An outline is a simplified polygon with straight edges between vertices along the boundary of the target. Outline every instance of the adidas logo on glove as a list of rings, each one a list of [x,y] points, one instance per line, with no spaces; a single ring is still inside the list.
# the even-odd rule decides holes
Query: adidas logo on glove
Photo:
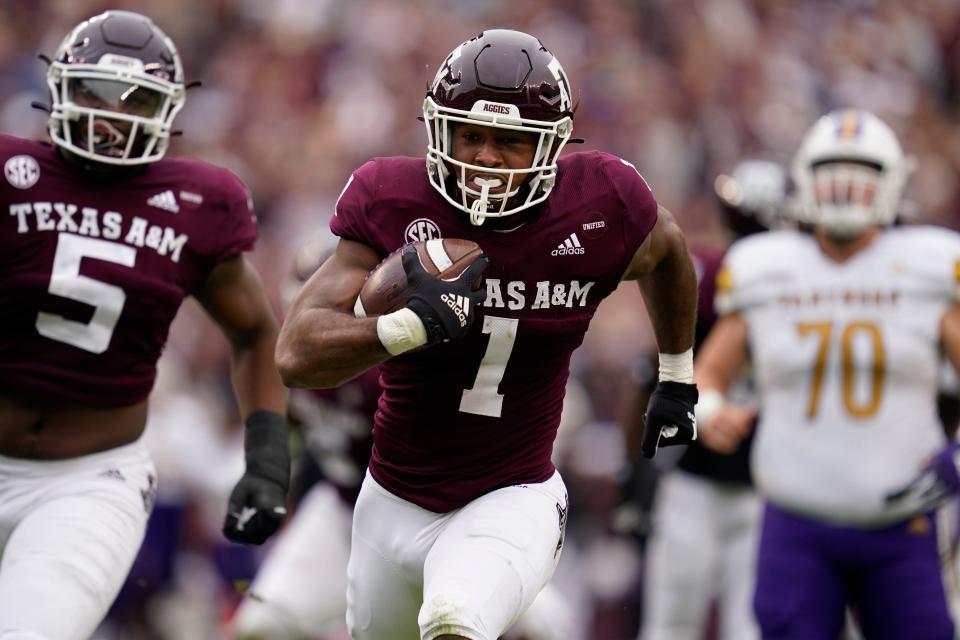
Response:
[[[445,293],[441,295],[441,299],[455,314],[459,321],[461,327],[465,327],[467,323],[467,317],[466,315],[469,311],[469,299],[462,296],[453,296]]]

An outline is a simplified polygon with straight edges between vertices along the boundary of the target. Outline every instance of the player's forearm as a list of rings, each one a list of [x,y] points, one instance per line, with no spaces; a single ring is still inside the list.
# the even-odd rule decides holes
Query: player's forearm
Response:
[[[245,417],[258,410],[264,410],[286,415],[287,391],[274,364],[273,356],[276,343],[278,330],[272,317],[243,341],[235,340],[232,345],[233,351],[233,382],[241,414]]]
[[[329,309],[313,308],[289,317],[281,329],[275,355],[276,366],[284,383],[290,387],[323,388],[335,387],[353,378],[388,358],[389,354],[379,339],[377,331],[377,318],[357,318],[352,315]]]
[[[653,327],[660,353],[679,354],[691,349],[694,341],[697,301],[697,284],[695,271],[683,238],[677,231],[670,240],[670,249],[652,271],[639,277],[638,281]]]

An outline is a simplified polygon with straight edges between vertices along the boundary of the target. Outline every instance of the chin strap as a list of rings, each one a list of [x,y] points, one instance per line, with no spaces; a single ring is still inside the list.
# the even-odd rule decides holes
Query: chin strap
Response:
[[[470,217],[470,221],[473,225],[478,226],[482,225],[486,217],[486,212],[488,211],[489,197],[489,192],[491,188],[502,186],[502,181],[498,178],[485,179],[483,178],[475,178],[475,182],[481,187],[481,193],[471,206]]]

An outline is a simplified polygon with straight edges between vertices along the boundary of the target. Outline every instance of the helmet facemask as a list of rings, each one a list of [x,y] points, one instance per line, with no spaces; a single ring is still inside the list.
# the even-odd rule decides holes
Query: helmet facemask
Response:
[[[428,136],[427,161],[429,180],[450,204],[468,213],[472,224],[479,225],[487,218],[505,217],[524,210],[545,200],[555,184],[558,156],[572,134],[572,119],[568,117],[552,122],[547,122],[521,118],[515,105],[478,101],[470,111],[444,107],[437,104],[431,95],[424,102],[423,113]],[[530,168],[516,169],[489,168],[456,160],[452,155],[453,128],[458,122],[534,134],[538,137]],[[502,177],[500,182],[492,178],[478,190],[466,183],[468,171]],[[459,198],[452,197],[445,185],[449,175],[454,176]],[[492,188],[503,190],[491,194]],[[490,113],[495,110],[502,113]]]
[[[815,197],[816,218],[815,223],[830,237],[841,239],[856,237],[872,226],[890,224],[895,214],[895,208],[886,206],[889,196],[880,195],[886,184],[880,168],[869,164],[839,161],[822,163],[812,167],[812,184]]]
[[[185,103],[185,89],[181,64],[173,43],[163,35],[165,54],[170,59],[164,63],[145,61],[132,54],[104,53],[91,60],[74,59],[73,48],[82,48],[89,38],[84,36],[94,20],[103,20],[123,12],[110,12],[77,26],[63,42],[47,72],[47,81],[52,101],[48,129],[52,141],[60,147],[79,157],[110,165],[141,165],[162,159],[168,147],[173,120]]]

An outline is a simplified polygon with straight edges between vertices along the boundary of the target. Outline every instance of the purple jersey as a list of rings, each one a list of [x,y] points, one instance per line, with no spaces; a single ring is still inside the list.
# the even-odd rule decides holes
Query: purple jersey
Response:
[[[290,395],[290,416],[301,423],[305,447],[316,462],[325,479],[335,487],[343,499],[351,504],[355,503],[371,455],[373,422],[380,394],[379,368],[374,368],[334,389],[292,389]]]
[[[371,474],[386,489],[433,512],[447,512],[499,487],[547,480],[554,471],[550,456],[561,412],[571,353],[579,346],[599,302],[616,289],[631,260],[657,219],[657,204],[648,186],[632,165],[602,152],[571,153],[560,159],[556,186],[536,220],[504,234],[470,224],[466,215],[450,206],[429,184],[423,158],[383,158],[370,161],[353,174],[339,201],[330,226],[336,235],[368,245],[384,257],[407,242],[443,237],[475,240],[491,259],[484,275],[487,297],[468,335],[463,340],[391,358],[381,366],[383,391],[375,421]]]
[[[0,389],[5,392],[91,406],[125,406],[141,401],[149,394],[170,325],[184,297],[197,289],[220,260],[252,248],[256,238],[256,224],[248,191],[239,179],[226,170],[192,159],[165,159],[152,164],[136,176],[116,182],[96,182],[60,157],[54,146],[0,134],[0,163],[4,168],[4,179],[0,180],[0,201],[6,213],[0,215]]]

